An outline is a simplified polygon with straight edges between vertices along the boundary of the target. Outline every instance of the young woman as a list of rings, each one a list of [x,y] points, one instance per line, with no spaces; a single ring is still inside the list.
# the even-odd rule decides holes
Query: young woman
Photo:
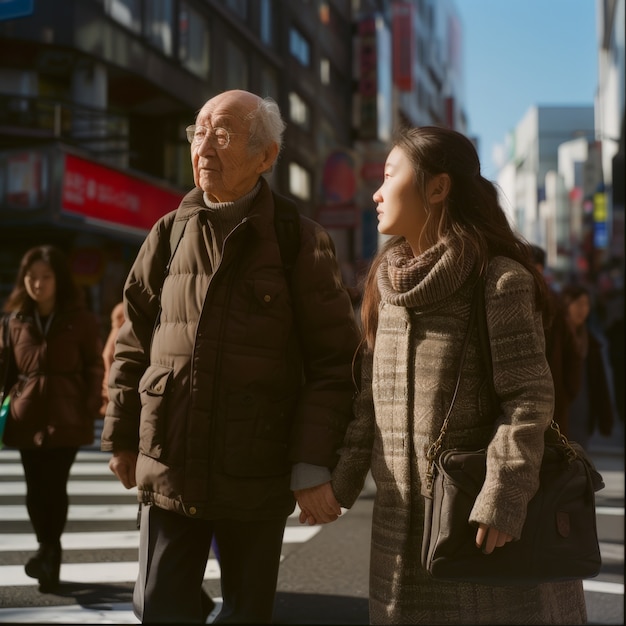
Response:
[[[438,436],[454,390],[457,366],[469,318],[471,297],[479,277],[484,277],[487,321],[493,360],[493,383],[501,405],[501,417],[494,421],[476,329],[472,334],[458,394],[443,446],[487,449],[487,477],[467,523],[475,527],[476,543],[487,555],[520,537],[528,503],[538,487],[544,433],[551,419],[554,400],[553,384],[545,357],[543,320],[547,299],[545,282],[533,264],[529,246],[514,234],[499,203],[495,186],[483,177],[474,145],[459,132],[436,127],[422,127],[406,130],[397,138],[385,164],[383,185],[374,193],[380,233],[391,236],[377,255],[367,276],[362,307],[363,332],[366,344],[360,394],[355,405],[355,418],[348,429],[339,463],[333,473],[332,489],[338,503],[347,508],[355,502],[369,468],[376,484],[371,547],[370,620],[372,624],[579,624],[587,620],[582,581],[524,587],[490,586],[467,583],[437,582],[421,566],[420,555],[423,531],[425,476],[429,465],[425,453]],[[335,504],[326,493],[326,509],[302,511],[301,521],[323,521]]]
[[[82,303],[81,293],[74,283],[67,260],[63,253],[52,246],[44,245],[28,250],[21,261],[15,286],[2,309],[10,315],[9,328],[18,378],[10,393],[10,410],[4,434],[4,445],[19,449],[27,486],[26,504],[29,516],[39,544],[39,551],[25,565],[27,576],[38,579],[40,592],[52,592],[58,587],[61,558],[61,536],[67,519],[68,507],[67,483],[70,470],[80,446],[91,444],[94,438],[94,421],[100,409],[103,372],[102,343],[97,319]]]

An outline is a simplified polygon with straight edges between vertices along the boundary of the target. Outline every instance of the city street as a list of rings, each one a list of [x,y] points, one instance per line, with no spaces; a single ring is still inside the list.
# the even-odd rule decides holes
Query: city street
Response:
[[[39,594],[36,581],[25,576],[23,564],[36,548],[24,505],[24,485],[18,452],[9,450],[0,450],[0,623],[138,623],[131,610],[132,587],[136,573],[138,531],[135,526],[137,508],[135,493],[124,490],[108,470],[108,455],[94,449],[80,451],[72,473],[70,519],[63,539],[64,559],[61,571],[62,586],[57,594]],[[367,624],[369,539],[374,487],[369,481],[362,495],[354,507],[333,524],[313,528],[300,525],[295,515],[289,520],[284,543],[275,614],[276,624]],[[594,439],[591,453],[608,486],[597,494],[598,529],[603,557],[602,573],[596,578],[584,582],[590,624],[624,624],[624,480],[623,427],[610,440]],[[205,576],[205,588],[220,604],[219,565],[211,558]]]

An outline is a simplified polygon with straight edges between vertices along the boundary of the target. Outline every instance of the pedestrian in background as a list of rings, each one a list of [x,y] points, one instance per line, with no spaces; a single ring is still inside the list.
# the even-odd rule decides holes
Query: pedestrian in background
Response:
[[[486,479],[467,522],[486,558],[509,542],[519,539],[525,521],[527,504],[538,488],[545,433],[553,414],[554,390],[545,352],[543,316],[548,297],[544,280],[532,262],[529,246],[513,234],[493,184],[482,176],[475,146],[464,135],[443,127],[422,127],[402,131],[385,161],[383,185],[374,193],[379,233],[391,236],[375,257],[367,278],[362,307],[362,325],[367,346],[362,373],[362,386],[332,480],[332,490],[341,506],[351,507],[361,491],[369,467],[376,485],[370,564],[370,620],[371,624],[581,624],[587,620],[582,580],[522,587],[435,581],[421,564],[429,448],[439,435],[456,387],[457,371],[477,281],[485,279],[485,312],[493,364],[493,380],[488,380],[476,327],[471,333],[460,384],[445,437],[444,448],[487,449]],[[301,521],[316,522],[317,510],[312,507],[301,515]],[[500,408],[492,406],[488,389],[493,384]]]
[[[94,422],[99,413],[103,373],[102,342],[97,317],[85,307],[82,291],[74,283],[68,262],[63,252],[52,246],[44,245],[28,250],[21,261],[14,287],[2,309],[11,315],[9,327],[18,380],[11,390],[10,410],[4,434],[4,445],[19,449],[27,487],[26,506],[39,546],[38,552],[25,564],[26,575],[38,579],[40,592],[54,592],[58,586],[62,556],[61,537],[66,523],[69,503],[67,491],[68,477],[79,447],[94,442]]]
[[[114,360],[115,343],[118,332],[125,320],[124,313],[123,302],[120,302],[113,307],[110,317],[110,330],[105,343],[102,354],[104,365],[104,372],[102,384],[102,405],[100,413],[103,417],[106,413],[106,409],[109,400],[108,387],[108,380],[111,366]]]
[[[321,484],[328,484],[351,413],[354,390],[352,364],[360,338],[349,296],[344,288],[331,237],[318,224],[301,215],[299,222],[299,252],[287,279],[274,221],[276,198],[265,179],[278,157],[285,125],[275,101],[235,89],[219,94],[205,103],[187,133],[196,188],[185,196],[179,209],[156,222],[143,245],[125,283],[124,300],[127,320],[119,332],[109,384],[111,397],[104,423],[101,449],[112,452],[110,467],[127,488],[136,486],[143,505],[140,538],[140,569],[133,602],[136,615],[145,622],[199,623],[204,620],[201,589],[213,535],[219,545],[223,606],[214,623],[270,623],[272,616],[285,524],[295,507],[294,490],[302,500],[315,499]],[[175,219],[186,221],[186,227],[164,279],[170,256],[170,236]]]
[[[567,308],[568,319],[573,329],[578,352],[580,354],[581,382],[579,391],[572,403],[569,413],[569,438],[577,442],[585,448],[589,446],[589,441],[596,430],[603,436],[607,437],[611,436],[614,419],[614,405],[610,388],[610,375],[605,342],[589,323],[591,308],[591,299],[589,290],[581,284],[569,284],[564,287],[562,293],[564,302]]]
[[[546,356],[549,364],[553,380],[555,397],[554,414],[554,419],[563,435],[569,437],[569,417],[571,404],[581,388],[582,359],[567,313],[567,308],[561,295],[548,284],[548,291],[550,298],[550,306],[545,323]],[[545,276],[546,266],[546,253],[542,248],[533,244],[531,248],[534,262],[538,270]]]

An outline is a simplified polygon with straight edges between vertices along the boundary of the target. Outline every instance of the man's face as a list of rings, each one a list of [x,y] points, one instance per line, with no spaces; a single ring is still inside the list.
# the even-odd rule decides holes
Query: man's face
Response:
[[[260,99],[255,95],[244,91],[234,90],[217,95],[206,103],[199,112],[195,125],[205,127],[208,131],[202,143],[191,143],[191,156],[195,184],[206,192],[213,202],[227,202],[236,200],[251,191],[256,184],[260,175],[271,166],[276,157],[276,151],[269,149],[253,155],[249,150],[250,120],[246,117],[256,109]],[[213,129],[220,127],[226,129],[231,137],[227,147],[222,149],[211,144],[215,135]]]

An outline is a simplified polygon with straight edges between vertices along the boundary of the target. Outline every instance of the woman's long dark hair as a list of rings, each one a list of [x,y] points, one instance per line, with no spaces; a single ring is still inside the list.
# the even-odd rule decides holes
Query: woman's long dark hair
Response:
[[[526,268],[534,277],[536,297],[539,310],[546,311],[549,304],[545,280],[533,263],[530,244],[513,232],[506,215],[500,204],[496,187],[481,175],[479,157],[473,144],[467,137],[456,131],[434,125],[404,129],[394,140],[393,146],[402,150],[412,164],[415,176],[415,183],[422,196],[428,215],[421,241],[424,251],[443,239],[458,240],[462,250],[470,246],[478,260],[478,273],[484,274],[490,260],[496,256],[505,256],[514,259]],[[390,239],[382,246],[372,263],[366,278],[361,314],[364,337],[368,347],[373,349],[378,321],[378,311],[380,300],[376,277],[378,268],[388,250],[405,239],[398,236]],[[440,212],[429,206],[425,193],[429,180],[442,173],[448,174],[451,182],[450,192]]]
[[[3,311],[7,313],[32,310],[34,304],[27,292],[25,286],[25,276],[35,262],[41,261],[49,265],[55,276],[56,287],[55,294],[55,309],[60,310],[75,305],[83,304],[83,294],[74,281],[68,259],[62,251],[52,245],[43,245],[29,249],[24,255],[21,260],[14,287],[4,304]]]

